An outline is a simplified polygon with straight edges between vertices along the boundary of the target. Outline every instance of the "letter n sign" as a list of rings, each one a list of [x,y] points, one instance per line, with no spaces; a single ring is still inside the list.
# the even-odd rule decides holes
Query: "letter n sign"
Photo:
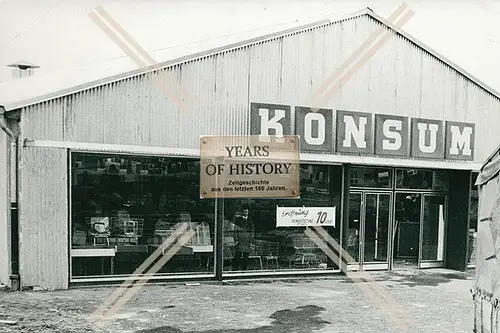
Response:
[[[333,110],[329,109],[321,109],[315,112],[309,107],[301,107],[297,106],[295,109],[295,133],[300,136],[300,146],[302,151],[318,151],[331,152],[333,149]]]
[[[373,135],[372,132],[372,114],[361,112],[341,111],[337,111],[337,127],[336,134],[337,132],[336,140],[337,152],[344,153],[349,153],[372,154],[373,143],[372,140]]]
[[[288,105],[266,104],[262,103],[251,103],[250,118],[251,116],[250,131],[251,135],[262,135],[266,136],[271,135],[275,135],[279,137],[285,135],[291,135],[291,107]]]
[[[470,123],[466,123],[446,121],[446,143],[445,158],[455,160],[467,160],[469,161],[474,160],[475,130],[475,125]]]

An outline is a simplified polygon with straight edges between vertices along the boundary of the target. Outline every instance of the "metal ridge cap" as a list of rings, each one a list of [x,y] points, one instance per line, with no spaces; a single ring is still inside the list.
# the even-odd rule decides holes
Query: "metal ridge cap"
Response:
[[[462,75],[485,91],[492,95],[498,99],[500,99],[500,92],[495,89],[491,86],[487,84],[460,66],[432,48],[417,38],[405,31],[401,28],[396,27],[386,19],[372,11],[373,10],[369,10],[365,13],[370,16],[375,20],[384,25],[407,40],[412,43],[419,48],[423,50],[443,63]]]
[[[188,54],[151,65],[124,71],[124,72],[109,76],[91,80],[62,89],[35,96],[13,101],[4,105],[6,111],[14,110],[36,104],[46,101],[70,95],[79,92],[111,83],[120,81],[177,65],[190,61],[194,61],[202,58],[207,57],[224,52],[228,52],[292,34],[299,33],[305,30],[324,25],[331,24],[330,19],[323,19],[301,24],[299,24],[293,27],[266,34],[256,37],[243,39],[237,42]],[[50,77],[53,73],[48,73],[45,77]],[[293,24],[293,22],[282,23],[285,24]]]

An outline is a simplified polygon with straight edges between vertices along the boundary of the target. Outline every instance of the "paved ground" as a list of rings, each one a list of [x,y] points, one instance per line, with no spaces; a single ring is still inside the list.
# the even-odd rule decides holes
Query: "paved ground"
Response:
[[[202,283],[196,286],[188,286],[184,284],[150,285],[145,287],[102,329],[94,329],[90,323],[91,314],[115,288],[105,287],[53,292],[0,292],[0,320],[14,320],[15,325],[0,324],[0,332],[76,332],[185,333],[291,333],[296,332],[341,333],[404,332],[393,325],[382,311],[364,295],[358,285],[341,277],[324,279],[301,279],[227,282],[222,284],[212,283]],[[469,292],[474,283],[472,273],[460,273],[442,270],[408,271],[371,274],[411,315],[414,322],[408,333],[430,332],[447,333],[472,332],[472,302]]]

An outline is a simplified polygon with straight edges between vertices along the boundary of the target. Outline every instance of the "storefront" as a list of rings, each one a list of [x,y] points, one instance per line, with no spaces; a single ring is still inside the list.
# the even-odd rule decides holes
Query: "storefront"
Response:
[[[21,88],[34,94],[21,100],[0,101],[8,127],[18,136],[18,146],[9,148],[8,174],[17,177],[4,195],[19,211],[19,216],[9,213],[10,230],[17,230],[7,241],[20,253],[8,252],[9,262],[17,255],[21,285],[63,290],[73,283],[123,281],[133,272],[137,279],[223,279],[239,276],[274,276],[296,274],[337,274],[340,267],[299,227],[277,227],[277,209],[281,207],[323,207],[335,212],[335,225],[324,227],[329,236],[354,258],[348,269],[396,269],[404,265],[465,269],[469,259],[469,240],[472,174],[500,140],[495,124],[500,122],[499,94],[407,35],[393,32],[380,17],[368,11],[338,21],[322,22],[165,63],[161,70],[138,71],[57,91],[42,87],[38,77],[29,78]],[[199,138],[203,135],[239,135],[262,134],[264,130],[279,134],[295,134],[301,136],[300,199],[200,199],[200,161]],[[315,113],[309,105],[310,97],[367,37],[382,27],[391,35],[388,42]],[[141,266],[171,233],[171,227],[186,222],[194,236],[153,275]],[[178,82],[183,89],[173,88],[179,100],[190,100],[189,110],[183,110],[154,83],[159,79]],[[245,250],[235,245],[242,237],[250,242]],[[155,260],[169,256],[163,250]],[[36,89],[49,89],[42,97]],[[243,230],[239,221],[246,220]]]

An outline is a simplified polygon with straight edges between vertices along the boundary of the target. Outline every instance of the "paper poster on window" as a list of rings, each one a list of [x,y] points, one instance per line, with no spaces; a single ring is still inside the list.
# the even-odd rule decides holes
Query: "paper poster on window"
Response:
[[[336,207],[277,207],[276,214],[276,221],[277,227],[321,226],[335,226]]]

